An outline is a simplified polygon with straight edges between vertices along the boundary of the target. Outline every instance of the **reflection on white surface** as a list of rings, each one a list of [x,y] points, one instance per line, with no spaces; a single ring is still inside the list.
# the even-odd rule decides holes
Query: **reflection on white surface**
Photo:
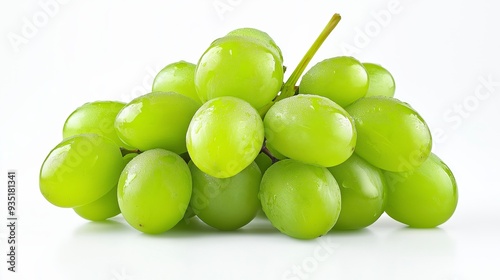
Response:
[[[264,217],[258,217],[244,228],[234,232],[222,232],[211,228],[195,218],[188,224],[182,224],[163,234],[149,235],[141,233],[128,225],[120,215],[106,222],[89,222],[80,218],[69,209],[57,209],[48,212],[54,217],[52,222],[36,221],[25,217],[21,225],[30,226],[31,230],[21,231],[20,262],[18,278],[9,277],[5,279],[94,279],[98,280],[177,279],[399,279],[425,279],[448,280],[476,279],[478,271],[489,276],[480,279],[495,279],[498,274],[497,265],[500,261],[499,224],[492,217],[456,217],[439,228],[431,229],[412,229],[396,222],[385,215],[369,228],[356,231],[333,231],[322,237],[312,240],[297,240],[280,233]]]
[[[280,233],[264,218],[258,218],[241,230],[234,232],[222,232],[211,228],[195,218],[188,224],[179,225],[166,233],[158,235],[149,235],[141,233],[127,225],[121,216],[105,222],[87,222],[68,232],[57,248],[55,257],[67,279],[114,279],[118,280],[139,279],[206,279],[208,273],[215,279],[301,279],[324,279],[332,277],[339,279],[415,279],[461,279],[458,274],[457,247],[454,238],[444,229],[413,229],[405,227],[385,216],[370,228],[356,231],[333,231],[322,237],[312,240],[299,240],[288,237]]]

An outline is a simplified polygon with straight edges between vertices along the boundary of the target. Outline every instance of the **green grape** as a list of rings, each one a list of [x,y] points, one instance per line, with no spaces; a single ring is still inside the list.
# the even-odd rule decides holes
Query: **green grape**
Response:
[[[101,221],[115,216],[121,213],[118,203],[117,192],[117,185],[105,195],[95,201],[85,205],[73,208],[74,211],[80,216],[85,219],[93,221]],[[138,155],[137,153],[130,153],[123,156],[124,165],[128,164],[132,159]],[[117,180],[116,184],[119,182]]]
[[[189,203],[192,191],[192,179],[188,166],[182,158],[173,152],[161,149],[153,149],[142,153],[131,160],[124,169],[118,181],[118,202],[124,218],[134,228],[145,233],[155,234],[164,232],[170,229],[178,223],[184,216]]]
[[[327,97],[343,107],[345,107],[357,100],[365,96],[369,86],[369,79],[367,73],[361,62],[352,57],[343,56],[326,59],[320,62],[315,65],[304,74],[299,85],[299,93],[304,94],[313,94]]]
[[[186,136],[187,148],[192,160],[200,170],[214,177],[221,178],[231,177],[239,173],[254,161],[262,147],[264,139],[264,129],[262,121],[257,111],[248,103],[240,99],[233,97],[220,97],[211,100],[202,105],[193,118],[189,126],[188,131]]]
[[[249,223],[255,216],[260,207],[258,195],[262,174],[256,163],[252,163],[239,173],[232,177],[226,178],[216,178],[209,175],[200,170],[192,161],[189,164],[193,180],[193,192],[190,204],[194,212],[202,221],[211,226],[220,230],[235,230]]]
[[[207,49],[198,62],[195,74],[195,85],[201,101],[205,102],[214,98],[224,96],[234,96],[249,102],[254,108],[259,109],[273,100],[278,93],[282,85],[283,79],[283,66],[281,60],[277,57],[273,51],[264,45],[258,40],[250,37],[234,36],[226,36],[213,42],[211,46]]]
[[[260,30],[253,28],[240,28],[232,31],[227,34],[229,36],[233,35],[236,36],[250,37],[259,40],[270,47],[273,52],[275,52],[276,57],[280,58],[281,62],[283,62],[283,56],[281,50],[269,34]]]
[[[362,63],[368,73],[369,81],[369,85],[368,90],[365,97],[374,96],[382,96],[393,97],[395,92],[395,82],[393,77],[389,71],[380,65],[371,63]]]
[[[184,61],[177,61],[179,62],[172,63],[164,67],[156,76],[153,82],[152,91],[154,92],[158,91],[167,92],[176,92],[182,95],[189,97],[194,100],[201,105],[201,102],[196,91],[194,83],[194,77],[196,66],[195,64]]]
[[[101,221],[113,217],[121,213],[118,203],[117,194],[117,188],[116,186],[102,197],[91,203],[81,206],[72,209],[81,217],[88,220],[95,221]]]
[[[381,170],[373,166],[358,156],[354,154],[347,160],[338,166],[328,168],[336,180],[340,188],[341,194],[341,204],[342,206],[338,220],[333,229],[358,229],[366,227],[374,223],[384,212],[386,182],[383,174]]]
[[[390,171],[399,172],[408,171],[421,165],[427,158],[431,151],[432,143],[431,134],[427,125],[421,116],[412,108],[407,104],[390,97],[375,96],[361,99],[346,108],[346,109],[355,121],[358,138],[355,152],[373,165],[379,168]]]
[[[259,153],[255,160],[255,162],[258,166],[262,173],[264,173],[272,164],[272,159],[267,155],[263,153]]]
[[[194,211],[190,205],[189,204],[184,215],[183,219],[186,220],[187,220],[196,216],[195,212]]]
[[[285,234],[295,238],[304,239],[312,239],[323,235],[330,231],[338,219],[341,208],[341,196],[338,184],[332,174],[326,168],[306,164],[290,159],[285,159],[274,164],[265,172],[261,182],[259,196],[263,210],[273,226]]]
[[[397,173],[385,171],[388,186],[387,193],[387,202],[385,211],[392,218],[411,227],[420,228],[429,228],[439,226],[448,220],[453,214],[456,208],[458,200],[458,192],[455,179],[451,171],[446,164],[439,159],[435,154],[431,154],[427,160],[417,169],[406,172]]]
[[[118,136],[126,143],[143,151],[158,148],[169,150],[180,154],[187,151],[185,140],[186,131],[193,115],[199,107],[199,104],[190,98],[174,92],[152,92],[134,99],[123,108],[116,117],[115,126]]]
[[[265,142],[266,147],[272,155],[273,156],[277,159],[280,160],[287,159],[287,157],[278,152],[275,148],[273,148],[271,144],[266,140],[266,144]]]
[[[95,201],[110,191],[116,184],[123,168],[124,164],[119,147],[110,139],[97,134],[80,134],[65,139],[52,150],[50,152],[42,164],[39,176],[39,184],[42,195],[51,203],[57,206],[72,208],[82,206]]]
[[[93,133],[98,134],[109,138],[115,142],[118,146],[122,147],[131,148],[119,139],[114,128],[114,122],[117,115],[125,105],[125,103],[114,101],[96,101],[84,104],[71,113],[66,120],[63,127],[63,138],[67,138],[78,134]]]
[[[282,100],[273,105],[267,113],[264,119],[266,142],[284,156],[307,163],[327,167],[337,165],[348,159],[354,151],[356,140],[356,131],[352,120],[345,110],[334,102],[325,97],[314,95],[304,95],[300,94]]]

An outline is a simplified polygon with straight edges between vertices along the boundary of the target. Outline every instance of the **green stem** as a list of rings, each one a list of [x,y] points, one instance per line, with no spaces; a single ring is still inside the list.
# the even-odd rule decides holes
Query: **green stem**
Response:
[[[334,14],[328,23],[304,56],[295,69],[284,85],[282,89],[281,93],[277,98],[275,102],[294,95],[295,93],[295,86],[297,82],[303,73],[309,63],[317,51],[329,35],[337,25],[342,17],[338,14]]]

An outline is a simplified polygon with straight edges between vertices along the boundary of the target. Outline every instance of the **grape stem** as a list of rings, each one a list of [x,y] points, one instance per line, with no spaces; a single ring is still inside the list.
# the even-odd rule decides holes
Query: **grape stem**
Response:
[[[266,146],[263,146],[261,150],[261,152],[265,154],[271,159],[272,163],[273,164],[279,161],[279,159],[274,156],[269,150]]]
[[[323,30],[309,49],[304,56],[285,83],[282,86],[280,94],[272,101],[263,107],[259,109],[259,113],[263,118],[267,112],[276,102],[288,97],[293,96],[298,90],[296,84],[301,76],[305,70],[307,66],[317,51],[339,22],[341,18],[340,14],[335,13],[330,20]]]
[[[276,101],[278,101],[291,96],[295,95],[295,86],[297,82],[303,73],[309,63],[317,51],[339,22],[341,18],[340,14],[335,13],[332,17],[328,23],[304,56],[285,83],[282,89],[281,94],[277,97]]]
[[[125,148],[121,147],[120,148],[120,152],[121,150],[122,157],[127,155],[130,154],[134,153],[139,154],[143,152],[137,149],[133,150],[129,150]]]

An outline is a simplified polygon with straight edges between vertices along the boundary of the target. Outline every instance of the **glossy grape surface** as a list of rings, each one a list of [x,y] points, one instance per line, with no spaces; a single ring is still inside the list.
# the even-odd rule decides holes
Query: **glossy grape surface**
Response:
[[[115,216],[121,213],[118,202],[117,193],[117,186],[116,186],[106,194],[100,198],[95,201],[85,205],[73,208],[74,211],[81,217],[88,220],[95,221],[101,221]],[[129,163],[132,159],[138,155],[137,153],[131,153],[123,156],[124,166]],[[115,183],[118,184],[118,181]]]
[[[123,168],[124,164],[119,147],[110,139],[97,134],[79,134],[65,139],[52,150],[45,159],[41,167],[39,177],[39,184],[42,195],[51,203],[60,207],[68,207],[72,208],[85,205],[95,201],[110,191],[116,184]]]
[[[189,126],[186,138],[187,144],[187,148],[192,160],[200,170],[214,177],[221,178],[231,177],[239,173],[254,161],[262,147],[264,139],[264,129],[262,121],[257,111],[248,103],[240,99],[233,97],[219,97],[206,102],[195,114]]]
[[[79,134],[92,133],[98,134],[109,138],[115,142],[117,146],[131,148],[121,141],[117,135],[114,127],[114,123],[117,115],[125,105],[125,103],[114,101],[96,101],[92,102],[86,103],[76,109],[69,115],[64,124],[63,129],[63,138],[65,138]]]
[[[78,207],[72,209],[81,217],[88,220],[95,221],[101,221],[113,217],[121,213],[118,203],[117,194],[117,187],[115,186],[106,194],[102,197],[91,203]]]
[[[287,157],[307,163],[328,167],[340,164],[353,154],[356,142],[356,132],[353,121],[344,109],[325,97],[314,95],[305,95],[299,94],[280,101],[270,108],[264,119],[265,132],[267,143],[281,154]]]
[[[290,159],[286,159],[273,164],[263,175],[259,196],[263,211],[274,226],[283,233],[292,237],[302,239],[312,239],[326,234],[335,224],[341,210],[341,196],[338,184],[331,173],[326,168],[306,164]]]
[[[233,35],[234,36],[239,36],[250,37],[258,40],[262,42],[272,49],[272,50],[278,58],[280,58],[281,62],[283,62],[283,57],[281,49],[279,47],[269,34],[265,32],[258,29],[252,28],[240,28],[232,31],[227,34],[229,36]]]
[[[194,77],[196,66],[196,64],[191,63],[184,61],[179,61],[167,65],[157,74],[153,82],[152,91],[172,92],[172,91],[191,98],[201,105],[201,101],[198,96],[194,83]]]
[[[422,228],[429,228],[439,226],[448,220],[453,214],[456,208],[458,201],[458,195],[457,184],[453,174],[446,164],[435,155],[431,154],[427,160],[416,170],[401,173],[385,172],[388,185],[386,211],[388,215],[394,219],[411,227]]]
[[[380,65],[372,63],[362,63],[368,73],[369,79],[369,85],[368,90],[365,97],[374,96],[382,96],[393,97],[396,89],[395,82],[393,77],[391,73],[386,69]]]
[[[169,150],[180,154],[187,151],[185,139],[187,129],[193,115],[199,107],[199,104],[190,98],[174,92],[152,92],[137,98],[128,103],[119,113],[116,118],[115,127],[118,135],[123,141],[129,145],[137,148],[142,151],[158,148]]]
[[[161,149],[153,149],[142,153],[131,160],[124,169],[119,179],[118,186],[118,202],[124,218],[130,225],[140,231],[147,233],[155,234],[167,231],[177,224],[184,216],[190,200],[192,191],[192,180],[189,168],[183,159],[175,153]]]
[[[278,152],[275,148],[273,148],[271,144],[266,140],[266,144],[265,142],[266,147],[272,155],[274,157],[280,160],[287,159],[287,157]]]
[[[249,223],[255,216],[260,207],[258,196],[262,174],[256,163],[252,163],[246,168],[239,173],[232,177],[226,178],[215,178],[203,172],[191,162],[189,164],[193,180],[193,192],[190,205],[196,215],[207,224],[215,228],[222,230],[235,230]]]
[[[427,125],[421,116],[412,108],[407,104],[400,101],[394,98],[374,96],[361,99],[346,108],[346,109],[355,121],[356,128],[358,135],[357,143],[355,152],[374,166],[385,170],[397,172],[407,171],[415,168],[421,165],[427,158],[431,152],[432,144],[431,134]]]
[[[384,211],[385,199],[385,192],[386,184],[384,175],[381,170],[370,164],[355,154],[353,154],[348,160],[337,166],[328,168],[336,180],[340,188],[341,194],[341,204],[342,206],[338,220],[333,229],[358,229],[366,227],[372,224],[381,216]]]
[[[262,173],[263,173],[272,165],[272,161],[270,157],[263,153],[259,153],[255,160],[255,162],[258,166]]]
[[[344,107],[365,96],[369,85],[368,75],[361,62],[352,57],[342,56],[327,59],[320,62],[315,65],[304,74],[299,85],[299,93],[306,94],[312,94],[324,96]]]
[[[258,109],[272,101],[279,91],[283,82],[283,66],[281,60],[277,57],[273,51],[256,39],[248,37],[238,36],[227,36],[218,39],[207,49],[198,62],[195,75],[195,85],[201,101],[205,102],[214,98],[224,96],[234,96],[249,102],[254,108]]]

